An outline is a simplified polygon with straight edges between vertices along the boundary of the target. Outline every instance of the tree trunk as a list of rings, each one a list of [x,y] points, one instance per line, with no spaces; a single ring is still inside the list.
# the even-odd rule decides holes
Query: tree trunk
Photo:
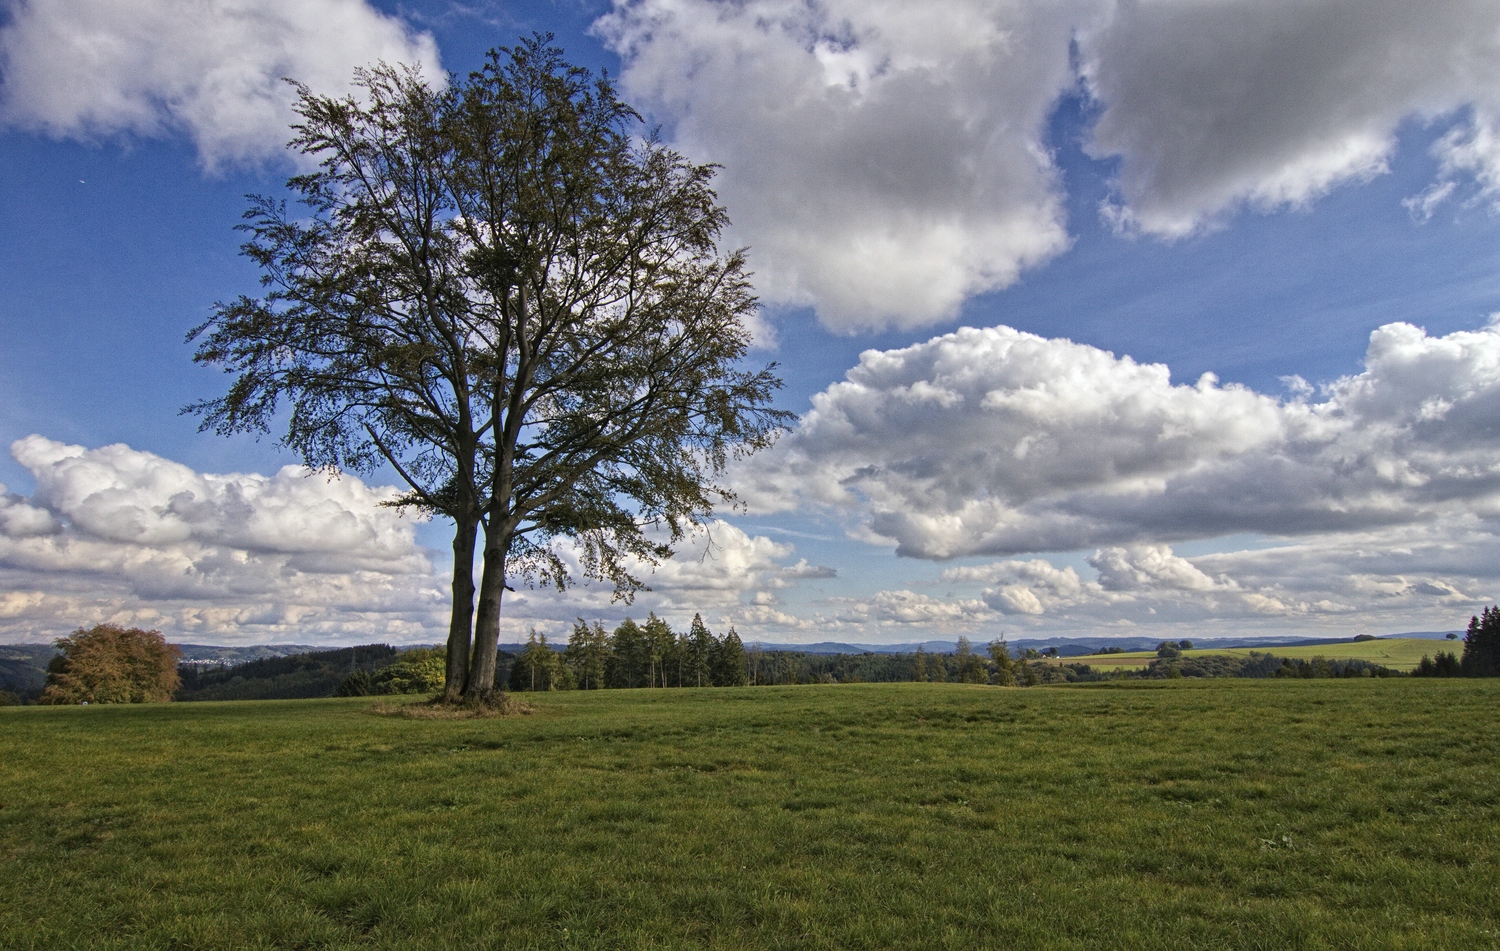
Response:
[[[502,542],[492,520],[485,532],[485,546],[469,675],[464,696],[470,700],[488,699],[496,691],[494,685],[501,605],[506,579],[506,558],[509,540],[509,532]]]
[[[456,520],[453,544],[454,558],[450,628],[447,644],[447,660],[444,702],[455,703],[465,694],[468,677],[473,633],[475,587],[473,576],[473,565],[476,543],[477,525],[473,520]]]

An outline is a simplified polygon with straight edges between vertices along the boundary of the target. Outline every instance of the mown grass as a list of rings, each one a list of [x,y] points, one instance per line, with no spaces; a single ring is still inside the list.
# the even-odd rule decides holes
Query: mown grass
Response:
[[[1383,638],[1369,641],[1356,641],[1307,646],[1283,646],[1264,648],[1226,648],[1196,649],[1182,652],[1184,657],[1215,655],[1245,657],[1253,653],[1268,653],[1280,657],[1307,660],[1320,657],[1330,660],[1364,660],[1396,670],[1410,671],[1418,665],[1422,656],[1432,657],[1439,652],[1462,653],[1462,642],[1414,638]],[[1058,663],[1084,663],[1098,668],[1131,670],[1143,668],[1157,658],[1156,651],[1137,651],[1112,654],[1059,657]]]
[[[368,699],[0,710],[0,945],[4,948],[598,948],[1471,949],[1500,947],[1499,681],[1450,680],[1226,681],[1015,689],[926,684],[535,694],[533,715],[494,720],[424,721],[369,714]]]

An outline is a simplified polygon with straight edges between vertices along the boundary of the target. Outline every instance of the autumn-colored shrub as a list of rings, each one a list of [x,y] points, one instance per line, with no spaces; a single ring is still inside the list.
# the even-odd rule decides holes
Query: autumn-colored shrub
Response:
[[[181,683],[176,667],[182,653],[174,646],[167,644],[159,632],[102,624],[57,640],[56,645],[62,652],[49,663],[47,681],[39,702],[47,704],[168,702]]]

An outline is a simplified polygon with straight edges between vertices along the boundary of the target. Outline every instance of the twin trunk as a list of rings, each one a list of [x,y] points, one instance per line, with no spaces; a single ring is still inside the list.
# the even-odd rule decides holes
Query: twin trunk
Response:
[[[452,590],[452,611],[448,641],[445,701],[451,703],[463,700],[486,700],[494,693],[500,612],[506,584],[506,556],[510,539],[498,537],[501,533],[487,529],[476,613],[473,568],[478,524],[469,523],[456,525]]]

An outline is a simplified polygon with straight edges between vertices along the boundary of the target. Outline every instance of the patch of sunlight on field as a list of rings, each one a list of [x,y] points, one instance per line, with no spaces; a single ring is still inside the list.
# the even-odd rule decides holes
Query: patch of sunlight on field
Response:
[[[534,694],[535,714],[502,720],[424,721],[369,715],[369,699],[0,710],[0,946],[6,949],[291,948],[970,948],[1069,949],[1496,948],[1500,922],[1494,887],[1500,879],[1500,680],[1216,681],[1021,689],[919,684]]]
[[[1354,641],[1308,646],[1267,647],[1220,649],[1196,649],[1183,652],[1184,657],[1223,655],[1245,657],[1252,653],[1271,654],[1280,657],[1308,660],[1320,656],[1329,660],[1364,660],[1397,670],[1410,671],[1418,665],[1422,656],[1433,657],[1438,651],[1462,653],[1462,642],[1416,638],[1380,638],[1370,641]],[[1099,654],[1060,658],[1060,663],[1085,663],[1100,669],[1139,670],[1156,658],[1156,651],[1137,651],[1115,654]]]

